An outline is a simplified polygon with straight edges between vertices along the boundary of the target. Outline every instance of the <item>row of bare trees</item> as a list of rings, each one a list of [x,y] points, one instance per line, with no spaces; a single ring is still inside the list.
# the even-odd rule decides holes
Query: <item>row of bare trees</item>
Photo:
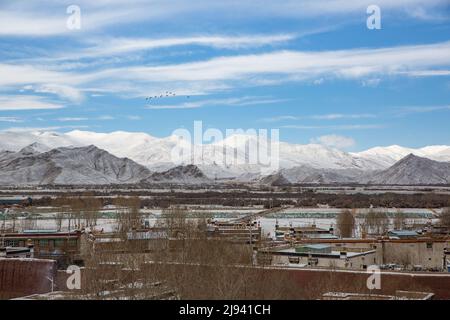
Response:
[[[371,210],[363,216],[362,221],[359,226],[362,233],[368,233],[382,235],[386,233],[389,230],[391,223],[389,216],[384,212],[375,210]],[[356,218],[359,216],[356,209],[348,210],[350,209],[344,209],[338,215],[336,221],[337,234],[343,238],[349,238],[355,236],[356,226]],[[392,221],[394,229],[399,230],[403,229],[406,224],[406,214],[399,210],[394,213]]]
[[[55,216],[56,225],[59,232],[63,228],[63,220],[67,220],[68,226],[68,231],[74,228],[91,227],[96,226],[99,214],[103,206],[102,200],[93,196],[88,196],[86,197],[59,197],[53,200],[52,205],[58,208],[58,211]]]
[[[118,250],[101,251],[97,249],[86,254],[85,261],[87,279],[83,287],[84,298],[104,299],[103,292],[121,291],[120,299],[150,299],[159,293],[161,288],[173,291],[180,299],[276,299],[301,298],[305,293],[299,291],[298,287],[292,285],[291,275],[287,272],[276,272],[263,266],[254,266],[254,245],[242,243],[238,244],[221,239],[209,238],[206,233],[207,217],[201,219],[188,217],[188,210],[177,207],[164,210],[154,226],[167,231],[167,237],[149,240],[140,240],[124,237],[122,242],[114,242],[112,246],[117,246]],[[155,286],[155,282],[162,285]],[[134,211],[131,207],[128,212]],[[124,206],[126,202],[120,202]]]

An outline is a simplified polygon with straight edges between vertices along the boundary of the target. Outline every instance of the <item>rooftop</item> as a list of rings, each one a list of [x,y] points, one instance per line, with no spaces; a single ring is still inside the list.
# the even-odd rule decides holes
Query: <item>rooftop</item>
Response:
[[[419,235],[417,232],[408,230],[393,230],[388,232],[390,233],[388,234],[401,237],[409,236],[412,237],[420,236]]]

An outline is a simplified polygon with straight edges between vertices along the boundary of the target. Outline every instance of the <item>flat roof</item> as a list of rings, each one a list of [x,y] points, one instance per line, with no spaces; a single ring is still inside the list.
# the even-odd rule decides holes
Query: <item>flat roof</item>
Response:
[[[322,244],[307,244],[300,247],[302,247],[316,249],[324,249],[332,247],[330,245]]]
[[[391,234],[394,234],[400,236],[418,236],[419,234],[417,232],[408,230],[393,230],[388,232]]]
[[[340,258],[341,256],[341,251],[332,251],[327,253],[315,252],[297,252],[296,253],[295,248],[290,248],[286,249],[283,249],[275,251],[272,252],[276,253],[280,253],[286,255],[290,255],[307,256],[311,255],[312,256],[328,257],[333,258]],[[369,251],[361,252],[346,252],[346,257],[351,258],[356,257],[361,255],[365,255],[371,253],[376,252],[376,250],[367,250]]]

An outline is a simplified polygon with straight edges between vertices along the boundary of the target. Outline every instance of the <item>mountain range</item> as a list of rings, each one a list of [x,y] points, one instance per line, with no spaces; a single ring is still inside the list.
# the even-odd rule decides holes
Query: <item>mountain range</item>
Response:
[[[127,158],[119,158],[92,145],[84,147],[59,147],[46,152],[42,145],[35,143],[16,152],[4,151],[0,153],[0,185],[99,185],[122,184],[185,184],[206,183],[210,181],[199,169],[194,166],[178,167],[170,169],[164,172],[152,172],[147,168]]]
[[[350,169],[316,169],[306,166],[287,169],[283,169],[271,175],[260,178],[259,183],[276,186],[294,184],[362,184],[385,185],[441,185],[450,184],[450,162],[440,162],[424,158],[409,154],[390,167],[384,170],[371,170],[365,171]]]
[[[249,159],[248,146],[255,142],[256,136],[239,134],[231,136],[220,142],[215,142],[201,146],[195,145],[176,136],[157,138],[144,133],[121,132],[99,133],[75,130],[67,133],[44,132],[40,131],[8,132],[0,132],[0,184],[97,184],[148,183],[209,183],[225,180],[270,184],[307,183],[362,183],[385,184],[444,184],[449,183],[450,146],[432,146],[416,149],[397,146],[379,147],[356,153],[350,153],[317,144],[301,145],[277,142],[279,153],[279,170],[264,172],[262,165],[245,163]],[[172,162],[172,149],[191,147],[195,152],[189,161],[178,163]],[[230,153],[240,160],[230,163],[221,161]],[[191,165],[192,159],[196,165]]]

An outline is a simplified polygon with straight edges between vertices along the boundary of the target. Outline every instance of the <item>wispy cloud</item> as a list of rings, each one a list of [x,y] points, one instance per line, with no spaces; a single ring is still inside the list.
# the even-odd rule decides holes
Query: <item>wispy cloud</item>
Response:
[[[78,117],[64,117],[55,119],[56,121],[65,122],[72,122],[81,121],[85,121],[89,120],[88,118]]]
[[[5,128],[0,130],[2,132],[32,132],[36,131],[40,132],[53,131],[68,129],[86,129],[90,127],[88,126],[48,126],[46,127],[13,127]]]
[[[299,116],[285,115],[259,119],[259,121],[266,122],[278,122],[290,120],[302,120],[306,119],[319,120],[327,120],[350,119],[374,118],[377,117],[375,114],[346,114],[334,113],[330,114]]]
[[[116,118],[110,115],[103,115],[101,116],[100,116],[96,119],[101,120],[106,120],[104,121],[109,120],[113,120]]]
[[[84,117],[62,117],[54,119],[54,120],[62,122],[70,122],[89,121],[93,121],[98,120],[103,121],[112,120],[116,119],[114,117],[107,115],[103,115],[105,116],[91,117],[92,118]],[[133,116],[127,116],[129,118]]]
[[[402,72],[403,74],[414,77],[425,77],[444,76],[450,76],[450,70],[414,70],[410,71]]]
[[[254,105],[269,104],[278,103],[286,101],[285,99],[275,99],[267,97],[242,97],[238,98],[212,99],[181,103],[182,104],[166,105],[149,105],[145,107],[148,109],[158,110],[163,109],[189,109],[200,108],[210,106],[216,106],[220,105],[227,106],[247,106]]]
[[[70,100],[70,101],[78,103],[82,102],[84,100],[84,96],[81,91],[73,87],[67,85],[47,83],[49,84],[45,84],[36,86],[30,85],[24,87],[25,90],[30,90],[36,93],[42,93],[49,94],[47,93],[53,94],[61,98]]]
[[[142,117],[141,116],[133,115],[129,115],[128,114],[127,119],[134,121],[142,120]]]
[[[199,87],[203,84],[212,83],[223,83],[228,86],[239,85],[253,85],[258,84],[257,79],[265,79],[285,81],[305,81],[318,78],[365,79],[373,79],[376,74],[377,80],[383,76],[405,76],[405,71],[421,69],[425,70],[439,66],[450,66],[450,42],[444,42],[430,45],[404,46],[375,49],[356,49],[332,51],[303,52],[299,51],[278,51],[269,53],[220,57],[204,61],[160,66],[140,66],[123,68],[107,69],[84,75],[83,80],[87,82],[112,81],[125,82],[133,81],[136,86],[152,83],[182,83],[186,89],[192,86]]]
[[[157,39],[147,38],[112,38],[92,39],[88,41],[96,44],[95,45],[69,55],[65,53],[56,58],[60,60],[90,58],[96,58],[104,56],[109,56],[140,51],[149,50],[179,46],[195,45],[212,47],[220,49],[234,49],[251,48],[270,45],[271,46],[295,39],[297,35],[291,34],[279,34],[275,35],[245,35],[237,36],[215,35],[190,37],[168,38]]]
[[[24,122],[24,120],[16,117],[0,117],[0,122],[8,122],[15,123]]]
[[[359,15],[364,12],[368,5],[373,4],[372,0],[347,1],[339,0],[320,0],[310,1],[288,0],[282,1],[248,0],[249,1],[235,0],[222,1],[218,0],[198,0],[194,2],[185,0],[159,1],[131,0],[127,1],[109,0],[96,1],[82,0],[77,0],[76,4],[80,6],[82,14],[82,31],[87,32],[93,32],[113,26],[142,22],[157,23],[176,20],[182,15],[187,22],[196,22],[199,18],[219,21],[232,13],[235,20],[261,19],[266,17],[313,18],[320,16],[332,17],[346,15]],[[0,15],[0,35],[17,36],[31,36],[78,35],[66,28],[67,13],[66,8],[71,3],[54,0],[36,3],[24,0],[16,0],[3,5]],[[443,16],[442,9],[449,3],[445,0],[377,0],[376,4],[390,12],[401,13],[419,19],[430,19]]]
[[[350,137],[347,137],[334,134],[330,134],[332,135],[326,135],[311,139],[310,141],[311,143],[320,144],[330,147],[333,147],[339,149],[346,149],[354,146],[356,143],[354,139]]]
[[[426,113],[442,111],[450,111],[450,105],[444,105],[440,106],[409,106],[401,107],[397,108],[394,112],[397,116],[402,116],[419,113]]]
[[[31,86],[45,92],[51,92],[59,97],[65,96],[70,102],[79,99],[86,87],[93,92],[111,93],[117,95],[144,96],[149,87],[171,88],[171,90],[180,89],[186,93],[205,94],[227,90],[239,86],[264,86],[279,82],[294,82],[309,81],[319,78],[332,78],[358,80],[380,79],[384,76],[410,76],[408,72],[414,70],[432,70],[450,66],[450,41],[435,44],[423,45],[390,47],[378,49],[357,49],[322,51],[278,51],[267,53],[218,57],[195,62],[150,66],[145,65],[105,68],[80,72],[55,70],[50,67],[43,68],[37,61],[35,65],[13,64],[0,64],[0,73],[12,76],[0,77],[0,85],[11,88]],[[184,108],[198,108],[197,104],[187,103]],[[182,106],[170,106],[166,108],[183,108]]]
[[[51,109],[59,109],[63,108],[63,105],[45,100],[46,99],[38,96],[16,95],[11,95],[7,96],[0,96],[0,110],[28,110]]]
[[[384,126],[385,125],[377,124],[349,124],[347,125],[332,125],[324,126],[318,125],[320,126],[302,125],[285,125],[280,127],[280,128],[291,129],[310,130],[321,129],[342,130],[355,130],[376,129],[383,128]]]

